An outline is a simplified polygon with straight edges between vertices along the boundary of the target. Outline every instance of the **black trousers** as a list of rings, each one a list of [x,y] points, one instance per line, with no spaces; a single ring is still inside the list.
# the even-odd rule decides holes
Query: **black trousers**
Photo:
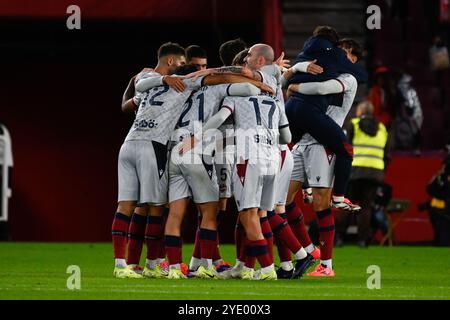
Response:
[[[431,207],[429,211],[430,215],[430,221],[432,224],[435,236],[434,237],[435,245],[440,246],[450,246],[450,214],[444,210],[436,209]]]
[[[358,231],[358,241],[368,241],[372,235],[371,225],[372,215],[372,210],[375,200],[377,187],[379,186],[379,182],[367,179],[360,179],[356,180],[350,180],[348,188],[348,194],[353,203],[358,203],[362,208],[361,212],[356,214],[350,213],[343,213],[336,217],[336,229],[339,234],[343,235],[351,223],[356,220]]]

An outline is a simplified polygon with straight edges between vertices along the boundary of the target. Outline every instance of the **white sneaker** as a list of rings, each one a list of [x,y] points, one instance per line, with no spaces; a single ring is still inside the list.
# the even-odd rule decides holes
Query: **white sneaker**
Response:
[[[349,199],[345,198],[344,199],[343,201],[336,201],[332,200],[331,205],[332,208],[334,208],[345,211],[356,212],[361,210],[361,207],[358,205],[353,204]]]
[[[243,269],[244,265],[239,264],[230,269],[230,274],[232,279],[233,278],[237,279],[241,278],[241,273]]]

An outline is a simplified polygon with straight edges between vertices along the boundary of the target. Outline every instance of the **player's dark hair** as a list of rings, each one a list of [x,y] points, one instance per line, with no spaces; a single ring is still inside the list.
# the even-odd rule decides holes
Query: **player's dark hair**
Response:
[[[352,50],[352,54],[356,56],[359,60],[363,58],[365,53],[363,47],[360,43],[353,39],[349,38],[345,38],[338,41],[337,46]]]
[[[194,72],[198,71],[199,69],[196,65],[190,64],[185,64],[176,68],[174,72],[175,75],[181,75],[179,76],[187,75]]]
[[[160,46],[157,53],[158,55],[158,59],[168,55],[173,55],[184,56],[185,54],[185,49],[177,43],[167,42]]]
[[[190,45],[192,46],[187,47],[185,51],[186,53],[186,58],[187,62],[190,62],[192,58],[207,58],[207,54],[205,50],[199,46],[197,45]]]
[[[219,49],[219,55],[222,62],[224,66],[228,66],[232,65],[233,60],[236,55],[243,50],[247,48],[247,44],[241,39],[240,38],[236,39],[230,40],[222,44]]]
[[[244,49],[235,56],[232,62],[233,67],[234,66],[236,65],[240,66],[243,66],[245,62],[244,61],[245,57],[248,55],[249,49]]]
[[[315,36],[319,36],[324,38],[328,40],[334,45],[339,41],[339,35],[337,31],[333,28],[329,26],[317,26],[313,32],[314,37]]]

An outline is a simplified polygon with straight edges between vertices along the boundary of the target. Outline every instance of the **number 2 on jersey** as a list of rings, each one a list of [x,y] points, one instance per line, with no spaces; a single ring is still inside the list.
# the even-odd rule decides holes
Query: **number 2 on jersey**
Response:
[[[163,105],[164,102],[163,101],[159,101],[155,100],[155,99],[169,90],[169,86],[164,86],[162,90],[157,92],[157,93],[152,96],[148,102],[149,105],[152,106],[159,106]]]
[[[190,121],[191,120],[183,121],[183,120],[186,115],[190,110],[192,108],[193,102],[192,98],[189,98],[187,102],[187,106],[180,116],[178,124],[179,127],[184,127],[189,125]],[[198,120],[202,122],[204,121],[204,93],[201,93],[201,94],[197,96],[198,104],[199,102],[198,109]]]

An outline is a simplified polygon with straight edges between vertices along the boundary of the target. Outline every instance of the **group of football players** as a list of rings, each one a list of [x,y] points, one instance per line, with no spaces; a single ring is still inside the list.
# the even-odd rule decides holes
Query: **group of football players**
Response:
[[[353,39],[340,39],[333,27],[321,26],[316,29],[291,67],[282,54],[276,61],[274,51],[268,44],[255,44],[249,48],[241,39],[230,40],[221,46],[219,52],[224,67],[208,69],[206,52],[198,46],[182,47],[175,43],[165,43],[158,49],[158,64],[152,69],[147,68],[131,79],[123,97],[122,111],[135,113],[134,122],[119,152],[118,167],[118,205],[112,225],[112,235],[115,260],[114,276],[121,278],[163,278],[178,279],[190,277],[209,279],[224,279],[237,278],[251,280],[298,279],[304,275],[333,277],[332,252],[334,233],[334,219],[331,208],[356,212],[361,209],[344,197],[353,153],[342,129],[343,123],[353,103],[358,83],[366,80],[367,74],[356,62],[361,58],[363,49]],[[233,267],[221,259],[217,228],[221,220],[232,218],[226,213],[227,201],[234,197],[238,211],[235,233],[236,262]],[[198,223],[194,247],[189,267],[182,262],[182,222],[191,200],[198,209]],[[301,209],[296,206],[295,196],[302,189],[305,200],[312,202],[317,216],[320,236],[320,251],[310,240]],[[278,248],[280,267],[275,271],[273,248],[274,242]],[[139,265],[144,241],[147,249],[145,267]],[[320,259],[313,272],[306,272]],[[255,271],[256,260],[261,268]]]

